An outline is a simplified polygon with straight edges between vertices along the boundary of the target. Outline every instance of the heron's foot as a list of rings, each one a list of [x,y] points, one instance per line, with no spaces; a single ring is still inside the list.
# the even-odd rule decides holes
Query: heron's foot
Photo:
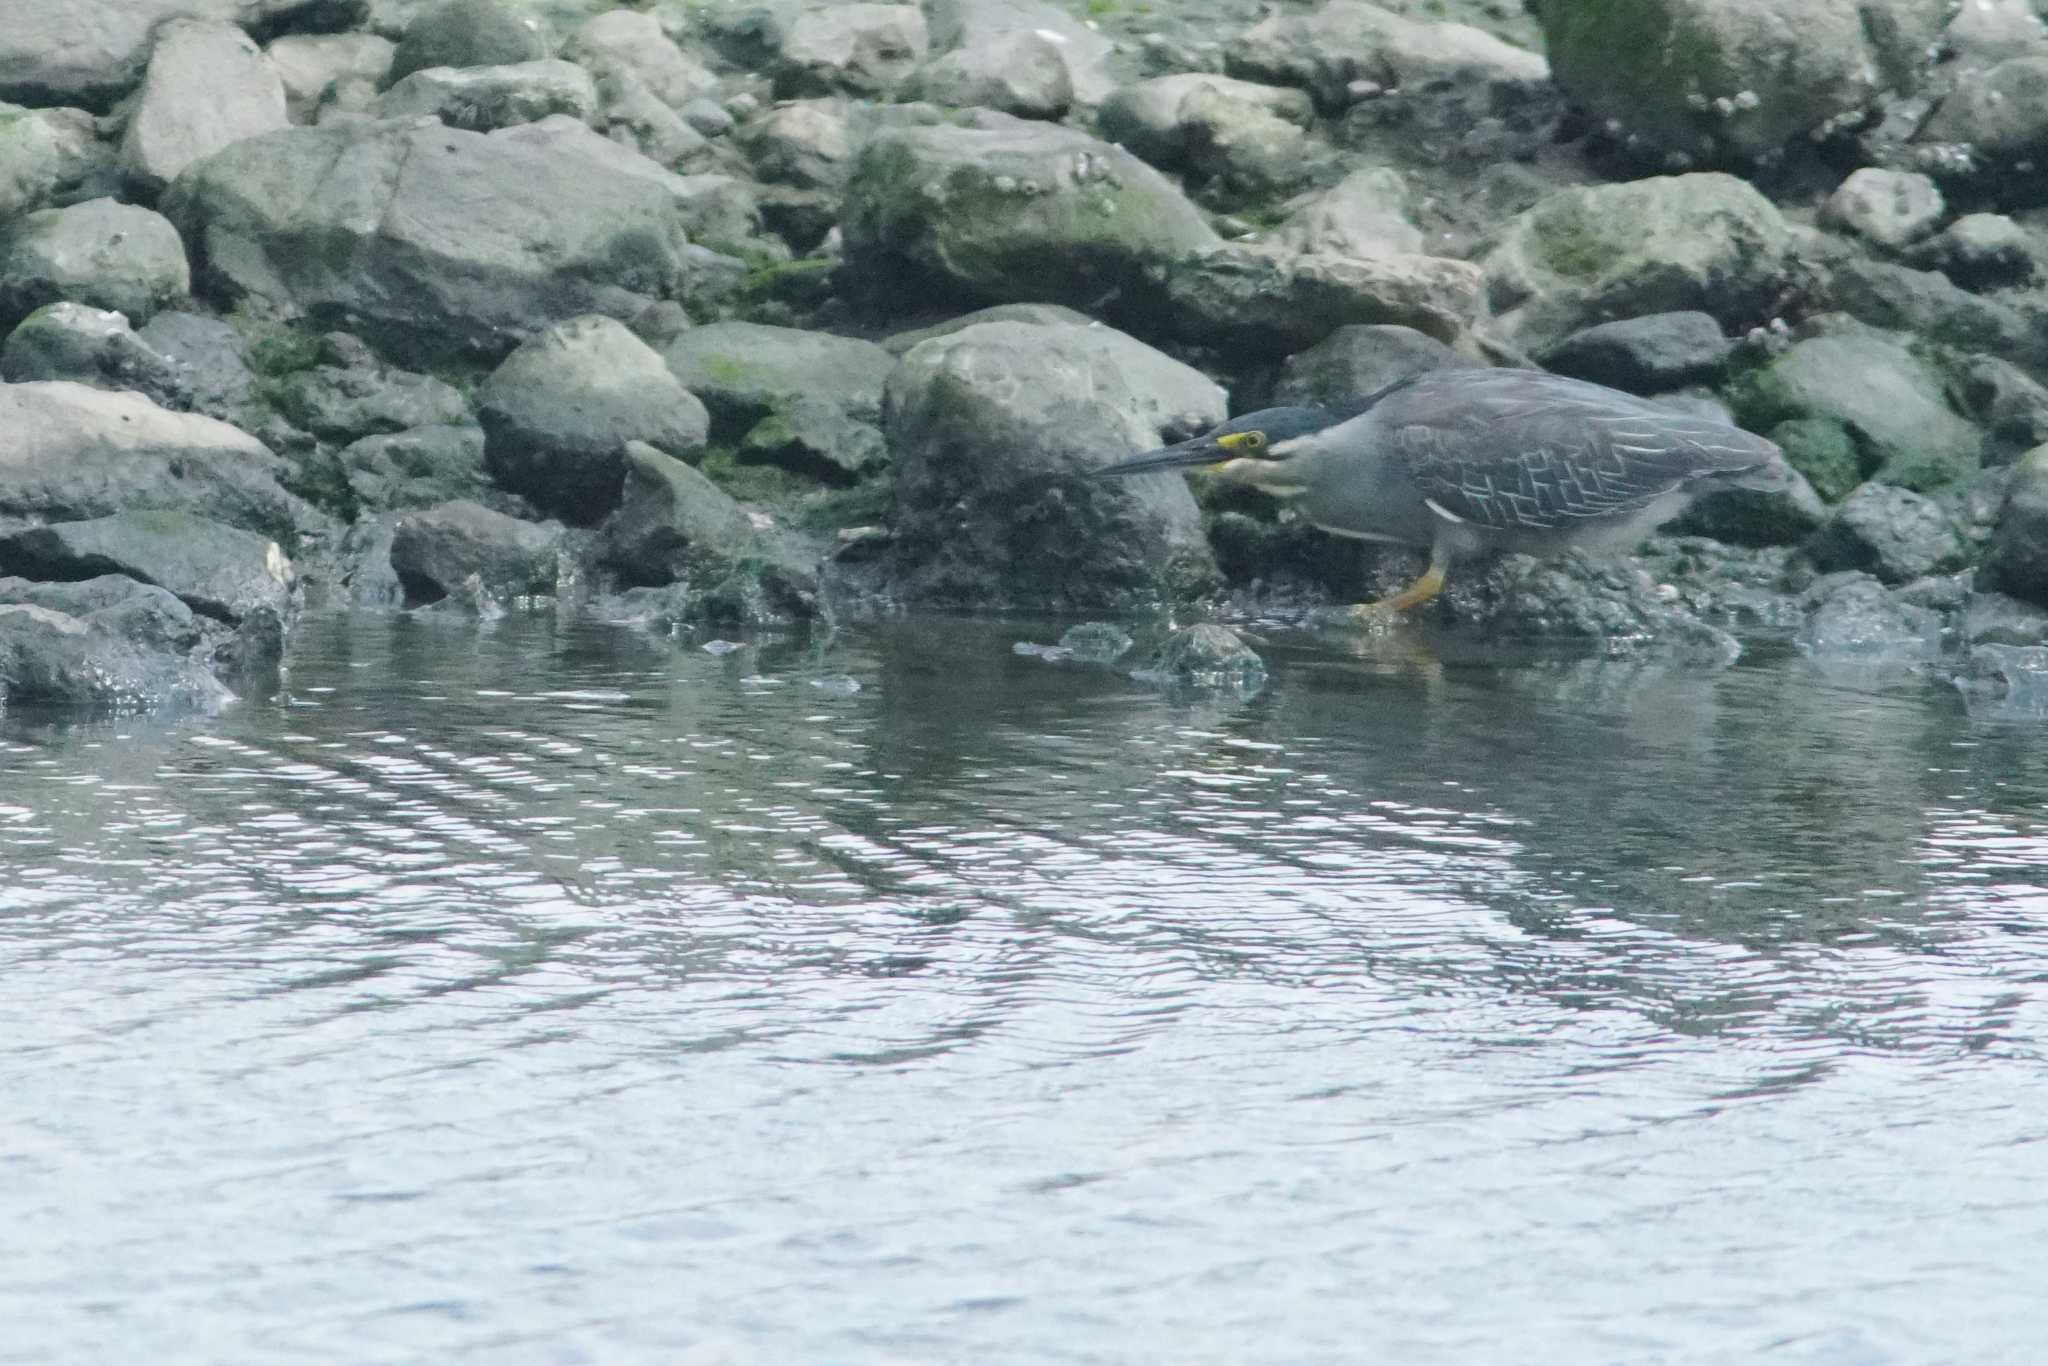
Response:
[[[1445,574],[1441,567],[1432,565],[1416,582],[1399,592],[1377,601],[1352,605],[1340,610],[1340,624],[1375,632],[1387,630],[1400,614],[1426,603],[1438,595],[1444,586]]]

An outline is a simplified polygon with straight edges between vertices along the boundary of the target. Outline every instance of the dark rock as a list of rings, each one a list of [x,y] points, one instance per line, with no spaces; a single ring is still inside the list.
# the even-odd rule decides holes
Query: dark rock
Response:
[[[431,602],[455,593],[474,577],[486,593],[498,599],[556,592],[564,533],[560,524],[531,524],[469,501],[454,501],[421,511],[406,513],[394,522],[389,562],[398,575],[409,607]]]
[[[2032,363],[2045,356],[2041,328],[2012,306],[1964,291],[1938,271],[1919,271],[1886,263],[1853,260],[1836,269],[1828,281],[1824,298],[1834,307],[1874,327],[1914,334],[1964,350],[1982,351]]]
[[[797,15],[784,34],[774,69],[776,93],[785,98],[841,92],[880,97],[893,91],[923,59],[929,43],[925,18],[919,5],[856,2],[809,7]]]
[[[1989,715],[2001,718],[2039,720],[2048,715],[2048,645],[2019,646],[1993,643],[1970,648],[1961,667],[1951,679],[1973,715]]]
[[[1436,369],[1473,367],[1479,365],[1433,337],[1399,325],[1357,325],[1337,328],[1319,343],[1286,359],[1273,395],[1275,404],[1336,405],[1367,395],[1408,376]]]
[[[605,157],[547,127],[552,120],[486,135],[428,125],[387,124],[292,129],[243,141],[191,167],[165,199],[166,212],[185,234],[205,288],[225,302],[358,332],[401,360],[452,352],[502,356],[538,326],[588,312],[630,319],[658,298],[687,297],[696,266],[675,176],[615,145]]]
[[[1915,172],[1866,167],[1853,171],[1821,206],[1820,222],[1891,251],[1898,251],[1933,232],[1946,212],[1941,191],[1929,177]]]
[[[189,293],[190,277],[183,246],[173,225],[155,212],[107,199],[100,199],[26,215],[0,234],[0,330],[47,304],[63,301],[124,313],[134,325],[146,322],[155,311]]]
[[[72,581],[42,582],[16,578],[0,579],[0,604],[27,604],[75,617],[87,625],[155,650],[176,654],[188,653],[201,643],[202,631],[190,608],[170,591],[118,573]]]
[[[2048,389],[2011,363],[1992,356],[1972,355],[1957,360],[1954,376],[1963,413],[1988,431],[1995,447],[1986,455],[2010,457],[2048,442]]]
[[[1134,643],[1131,637],[1115,624],[1104,622],[1089,622],[1076,625],[1063,632],[1058,646],[1077,662],[1105,665],[1111,664],[1128,652]]]
[[[1965,289],[1981,290],[2028,283],[2040,272],[2044,248],[2034,235],[2012,219],[2001,214],[1975,213],[1960,218],[1933,237],[1913,247],[1905,256],[1906,264],[1921,269],[1938,270]]]
[[[159,28],[139,98],[130,114],[121,150],[121,167],[131,187],[152,198],[190,164],[235,143],[289,125],[285,93],[277,73],[249,35],[235,25],[180,18]]]
[[[470,408],[460,393],[443,381],[388,366],[358,340],[341,332],[321,339],[329,362],[273,380],[264,386],[264,396],[275,409],[294,424],[326,440],[345,443],[367,436],[397,432],[419,427],[464,425],[471,420]]]
[[[1228,245],[1165,266],[1144,311],[1157,313],[1171,334],[1190,342],[1207,343],[1226,337],[1232,350],[1246,355],[1278,357],[1319,343],[1341,326],[1377,324],[1401,325],[1446,341],[1462,335],[1476,317],[1481,280],[1478,269],[1467,262],[1421,255],[1354,258],[1321,254],[1294,254],[1253,246]]]
[[[107,517],[28,528],[0,537],[0,569],[40,579],[77,579],[117,573],[171,591],[195,611],[233,623],[259,607],[283,613],[290,608],[295,571],[276,542],[184,511],[121,512]]]
[[[1454,578],[1435,609],[1447,623],[1480,629],[1488,638],[1563,647],[1614,656],[1667,651],[1718,664],[1730,663],[1740,655],[1740,646],[1727,632],[1704,621],[1670,588],[1660,584],[1639,564],[1628,560],[1599,559],[1575,553],[1559,559],[1539,560],[1523,555],[1504,556],[1482,575]]]
[[[8,703],[49,702],[120,709],[163,706],[211,709],[232,699],[227,687],[192,661],[100,629],[61,612],[30,605],[0,606],[0,699]]]
[[[639,440],[676,457],[695,453],[705,445],[709,421],[704,405],[679,382],[663,359],[619,322],[592,315],[552,326],[519,348],[494,372],[479,394],[487,466],[500,485],[573,522],[584,525],[599,520],[617,506],[627,443]]]
[[[1941,616],[1933,610],[1906,603],[1868,574],[1847,572],[1829,575],[1813,584],[1801,598],[1808,618],[1796,636],[1797,645],[1810,657],[1822,663],[1911,664],[1930,660],[1940,652]]]
[[[1796,545],[1807,541],[1829,518],[1829,508],[1807,480],[1795,471],[1782,487],[1766,489],[1734,488],[1719,489],[1699,497],[1668,529],[1672,534],[1704,536],[1733,545],[1755,547]]]
[[[1986,586],[2034,603],[2048,606],[2048,446],[2034,450],[2017,462],[1995,525],[1986,566]]]
[[[362,508],[375,510],[427,508],[461,499],[491,505],[506,498],[491,485],[484,464],[485,437],[480,428],[469,426],[426,426],[385,435],[366,437],[342,449],[338,458],[351,492]],[[510,513],[511,508],[500,506],[493,510]]]
[[[842,226],[849,263],[855,270],[911,270],[955,291],[995,301],[1062,302],[1084,307],[1139,283],[1147,267],[1213,246],[1217,239],[1197,209],[1166,178],[1127,152],[1070,130],[1026,121],[1009,121],[990,128],[919,127],[880,134],[863,149],[848,187]]]
[[[1784,451],[1788,464],[1802,475],[1825,501],[1840,501],[1862,483],[1876,468],[1874,460],[1867,469],[1856,439],[1844,422],[1833,416],[1790,418],[1770,428],[1767,436]]]
[[[888,381],[884,423],[896,455],[896,539],[890,556],[896,587],[908,599],[981,608],[1124,609],[1197,597],[1216,586],[1216,568],[1185,480],[1172,476],[1110,481],[1084,477],[1125,454],[1157,445],[1158,432],[1134,415],[1140,405],[1118,365],[1103,351],[1076,342],[1080,330],[990,322],[915,347]]]
[[[1956,521],[1938,502],[1905,489],[1872,482],[1860,487],[1839,505],[1808,546],[1809,555],[1822,572],[1853,570],[1867,572],[1885,584],[1898,585],[1928,575],[1956,570],[1966,563],[1966,546]]]
[[[600,555],[629,584],[645,587],[675,586],[664,610],[674,619],[766,623],[809,618],[819,612],[814,559],[763,525],[699,472],[640,442],[626,447],[626,486],[621,505],[601,530]]]
[[[177,365],[194,410],[225,421],[240,413],[253,397],[255,379],[241,335],[230,325],[221,320],[195,313],[168,311],[159,313],[135,333],[142,342]]]
[[[107,392],[68,382],[0,384],[0,515],[64,521],[98,518],[120,511],[152,509],[182,510],[284,540],[321,524],[321,517],[277,482],[286,466],[259,441],[224,423],[198,415],[166,411],[138,394]]]
[[[1734,346],[1711,315],[1694,311],[1655,314],[1599,325],[1574,333],[1539,356],[1545,368],[1565,375],[1640,394],[1653,394],[1695,383],[1712,382],[1719,377]]]
[[[182,366],[137,337],[121,314],[68,303],[57,303],[39,309],[17,327],[0,347],[0,380],[17,383],[45,380],[71,380],[105,389],[138,391],[166,408],[189,408],[192,395]]]
[[[539,60],[548,56],[545,44],[534,28],[496,0],[445,0],[412,20],[394,54],[388,77],[394,83],[418,71],[438,67],[461,68],[502,65]]]

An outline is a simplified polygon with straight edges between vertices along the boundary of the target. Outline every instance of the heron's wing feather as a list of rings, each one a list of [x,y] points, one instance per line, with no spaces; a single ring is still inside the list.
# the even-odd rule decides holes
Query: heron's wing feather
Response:
[[[1528,383],[1529,372],[1493,372],[1518,377],[1512,384],[1465,383],[1433,400],[1427,392],[1385,414],[1394,449],[1425,498],[1456,519],[1495,529],[1564,530],[1594,520],[1623,518],[1700,479],[1740,475],[1769,463],[1776,453],[1771,443],[1725,424],[1589,386],[1538,375],[1550,383]]]

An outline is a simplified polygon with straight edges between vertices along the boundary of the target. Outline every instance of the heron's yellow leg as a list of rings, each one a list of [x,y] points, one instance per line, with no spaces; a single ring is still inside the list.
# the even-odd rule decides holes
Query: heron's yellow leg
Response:
[[[1445,566],[1433,562],[1424,574],[1411,585],[1397,593],[1378,601],[1357,605],[1353,610],[1360,615],[1390,615],[1406,611],[1426,603],[1438,595],[1444,587],[1446,574]]]

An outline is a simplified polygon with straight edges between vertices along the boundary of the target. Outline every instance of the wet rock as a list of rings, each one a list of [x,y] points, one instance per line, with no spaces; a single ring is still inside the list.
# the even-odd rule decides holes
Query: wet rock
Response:
[[[244,141],[190,168],[166,198],[165,210],[185,235],[206,289],[221,301],[321,325],[343,323],[395,355],[503,354],[538,326],[591,311],[630,319],[660,297],[687,297],[695,264],[674,176],[623,148],[611,147],[608,159],[540,123],[486,135],[428,125],[374,124],[287,130]]]
[[[830,475],[854,474],[887,457],[878,429],[884,383],[896,359],[875,343],[814,332],[742,322],[721,322],[690,330],[670,344],[663,356],[673,375],[710,410],[713,436],[723,444],[742,444],[753,457]]]
[[[1812,585],[1800,600],[1808,618],[1795,637],[1797,645],[1810,657],[1824,663],[1907,664],[1933,659],[1941,650],[1941,617],[1936,611],[1906,603],[1867,573],[1846,572],[1829,575]]]
[[[69,303],[47,305],[29,316],[0,344],[0,380],[17,383],[45,380],[71,380],[105,389],[138,391],[165,408],[189,408],[192,395],[181,366],[135,335],[122,314]]]
[[[1987,459],[2002,456],[2008,458],[2048,442],[2048,390],[2010,362],[1992,356],[1976,355],[1957,358],[1953,367],[1953,379],[1963,413],[1988,432],[1992,445],[1986,452]]]
[[[47,702],[121,709],[159,706],[204,709],[220,706],[233,698],[227,687],[189,659],[129,639],[58,611],[25,604],[0,606],[0,699],[8,703]]]
[[[1729,327],[1749,327],[1776,298],[1785,281],[1791,237],[1775,206],[1745,182],[1724,174],[1701,173],[1558,191],[1504,225],[1485,261],[1489,300],[1515,342],[1538,352],[1582,328],[1614,319],[1668,311],[1704,311]]]
[[[290,607],[295,576],[294,567],[274,540],[187,512],[162,510],[143,512],[128,511],[89,520],[53,523],[0,536],[0,570],[32,578],[73,580],[115,573],[165,588],[197,612],[233,623],[259,607],[283,613]]]
[[[1021,34],[1040,38],[1057,49],[1068,71],[1068,80],[1077,103],[1093,106],[1103,102],[1115,83],[1108,67],[1115,47],[1106,36],[1067,10],[1047,0],[927,0],[932,51],[946,52],[992,46],[1005,37]]]
[[[661,103],[680,111],[693,100],[717,92],[717,76],[671,41],[654,15],[621,8],[596,15],[579,27],[563,46],[561,56],[600,77],[615,69],[628,72]]]
[[[276,482],[285,465],[255,438],[212,418],[164,410],[139,394],[106,392],[68,381],[0,385],[0,515],[68,521],[94,518],[129,509],[180,509],[280,539],[321,523],[320,517]]]
[[[1460,24],[1413,20],[1361,0],[1333,0],[1313,14],[1285,13],[1272,16],[1243,34],[1225,53],[1231,75],[1308,90],[1325,109],[1341,109],[1352,102],[1352,82],[1366,80],[1386,90],[1439,83],[1532,88],[1548,81],[1550,72],[1545,58],[1506,43],[1481,30]]]
[[[1953,517],[1940,503],[1906,489],[1868,482],[1839,504],[1806,549],[1817,567],[1824,572],[1855,570],[1871,574],[1884,584],[1899,585],[1933,574],[1961,569],[1968,558],[1963,536]]]
[[[460,393],[443,381],[387,365],[357,339],[342,332],[322,337],[324,363],[273,380],[263,388],[266,400],[291,423],[329,442],[346,443],[365,436],[436,425],[460,425],[472,420],[468,405]]]
[[[1981,290],[2028,283],[2040,272],[2044,248],[2034,235],[2012,219],[2001,214],[1973,213],[1959,218],[1942,231],[1911,249],[1904,258],[1909,266],[1939,271],[1964,289]]]
[[[1269,238],[1274,244],[1296,251],[1366,257],[1421,253],[1426,239],[1411,217],[1411,194],[1403,175],[1393,168],[1375,166],[1353,171],[1331,188],[1289,204],[1287,218]]]
[[[1711,315],[1696,310],[1656,314],[1598,325],[1576,332],[1539,356],[1546,370],[1640,394],[1653,394],[1697,383],[1710,383],[1719,377],[1734,347]]]
[[[897,590],[907,599],[998,609],[1117,610],[1200,596],[1216,583],[1215,567],[1192,496],[1180,477],[1088,480],[1088,472],[1157,443],[1157,432],[1136,417],[1137,401],[1118,366],[1102,351],[1080,343],[1075,329],[990,322],[923,343],[910,352],[888,381],[884,423],[896,456],[896,535],[890,568]]]
[[[548,57],[547,47],[535,27],[495,0],[446,0],[413,18],[395,52],[388,79],[396,83],[419,71],[437,67],[462,68],[518,64]]]
[[[62,179],[65,158],[59,136],[48,122],[33,112],[0,103],[0,224],[47,203]]]
[[[190,277],[183,245],[175,228],[157,212],[103,198],[65,207],[31,212],[0,231],[0,329],[48,303],[67,301],[124,313],[135,324],[145,323],[155,311],[189,293]]]
[[[1950,155],[1929,161],[1930,168],[1961,171],[1967,175],[2002,171],[2013,162],[2036,157],[2048,150],[2048,54],[2016,55],[1960,83],[1940,104],[1919,131],[1916,141],[1929,147],[1946,149]]]
[[[673,619],[762,623],[809,618],[819,611],[814,561],[757,521],[700,472],[639,442],[626,447],[625,493],[621,505],[601,530],[601,560],[630,584],[645,587],[673,586],[662,610]]]
[[[0,578],[0,605],[30,605],[77,618],[86,625],[155,650],[178,654],[188,653],[202,642],[202,629],[188,606],[168,590],[119,574],[107,574],[83,580],[48,582],[12,577]]]
[[[705,406],[680,383],[662,358],[621,324],[606,317],[590,316],[555,324],[519,348],[493,373],[478,395],[488,468],[501,486],[529,498],[535,505],[580,525],[597,521],[617,506],[627,443],[639,440],[673,456],[692,454],[703,448],[709,428]]]
[[[2024,646],[2048,645],[2048,608],[1994,591],[1971,593],[1967,600],[1961,628],[1962,638],[1970,645],[1993,644]]]
[[[1233,350],[1251,356],[1281,356],[1316,344],[1341,326],[1377,324],[1401,325],[1447,341],[1463,334],[1478,312],[1482,273],[1472,263],[1431,256],[1348,257],[1325,254],[1294,254],[1259,246],[1228,245],[1164,266],[1148,311],[1156,310],[1174,336],[1204,344],[1227,337]]]
[[[437,67],[417,71],[395,83],[377,102],[371,112],[378,119],[433,117],[452,127],[481,132],[528,123],[559,114],[589,122],[596,114],[599,102],[596,85],[582,67],[566,61],[545,59],[516,64],[458,69]]]
[[[370,33],[290,34],[273,40],[264,50],[284,90],[288,117],[295,123],[310,123],[331,88],[339,81],[358,81],[380,87],[387,79],[396,49],[392,41]]]
[[[1950,408],[1938,377],[1903,346],[1883,336],[1850,334],[1812,337],[1795,345],[1766,367],[1741,378],[1729,394],[1744,427],[1765,432],[1792,418],[1820,418],[1838,423],[1858,445],[1861,463],[1878,481],[1924,492],[1955,482],[1977,468],[1981,444],[1980,433]]]
[[[481,429],[473,426],[426,426],[357,440],[340,451],[338,460],[352,495],[363,508],[376,510],[425,508],[460,500],[489,504],[504,497],[490,483],[484,461],[485,438]]]
[[[917,5],[856,2],[812,5],[791,23],[783,39],[774,72],[777,94],[787,98],[841,92],[870,96],[888,95],[908,76],[926,54],[928,38],[924,14]]]
[[[1821,205],[1820,222],[1894,252],[1935,231],[1946,211],[1943,196],[1931,178],[1916,172],[1866,167],[1854,171]]]
[[[454,501],[400,516],[393,524],[389,558],[402,586],[407,607],[423,605],[459,592],[472,578],[494,599],[552,594],[557,588],[559,555],[564,543],[563,528],[557,523],[532,524],[469,501]]]
[[[190,164],[231,144],[288,125],[285,92],[276,72],[250,37],[234,25],[176,19],[159,29],[137,105],[129,117],[121,152],[121,166],[130,184],[144,195],[154,196]]]
[[[1985,351],[2030,363],[2048,355],[2041,332],[2034,321],[2001,301],[1980,297],[1956,286],[1944,274],[1880,262],[1851,261],[1834,270],[1826,285],[1826,301],[1834,307],[1874,327],[1917,334],[1961,349]]]
[[[1194,206],[1165,178],[1126,151],[1066,129],[1019,120],[988,128],[923,127],[881,134],[863,149],[848,187],[843,224],[848,262],[854,270],[907,268],[954,290],[991,300],[1061,302],[1085,306],[1137,283],[1148,266],[1214,245],[1215,236]]]
[[[1110,665],[1127,653],[1134,643],[1131,637],[1115,624],[1104,622],[1087,622],[1071,627],[1061,635],[1058,647],[1077,663]]]
[[[2036,604],[2048,605],[2048,447],[2039,447],[2017,462],[1993,530],[1985,571],[1986,586]]]
[[[1436,610],[1446,622],[1480,630],[1489,638],[1563,646],[1617,656],[1664,650],[1723,665],[1740,655],[1740,646],[1727,632],[1700,619],[1672,588],[1659,584],[1639,563],[1573,554],[1559,559],[1538,560],[1524,555],[1504,556],[1482,575],[1454,578]]]
[[[1372,393],[1398,380],[1434,369],[1471,367],[1478,365],[1439,340],[1407,327],[1392,325],[1340,326],[1319,343],[1286,359],[1272,399],[1277,404],[1338,405]]]
[[[1962,695],[1972,715],[1992,715],[2002,718],[2037,720],[2048,714],[2048,646],[1988,644],[1969,649],[1960,668],[1949,679]]]
[[[241,336],[231,325],[210,316],[180,311],[159,312],[136,334],[148,347],[175,363],[192,409],[225,421],[242,410],[252,397],[255,380]]]
[[[1788,143],[1850,120],[1886,92],[1911,90],[1926,64],[1947,10],[1938,0],[1805,0],[1794,14],[1778,0],[1639,0],[1626,4],[1591,5],[1545,0],[1538,10],[1557,83],[1572,99],[1657,149],[1698,158],[1763,158],[1778,154]]]
[[[1184,686],[1225,687],[1252,692],[1264,683],[1267,671],[1261,658],[1234,629],[1219,624],[1203,623],[1176,630],[1153,651],[1144,670],[1136,671],[1132,677]]]
[[[1787,591],[1788,573],[1797,552],[1786,546],[1735,546],[1707,537],[1659,535],[1646,540],[1641,552],[1643,567],[1663,586],[1676,591],[1677,600],[1699,617],[1710,622],[1779,629],[1802,626],[1806,615]]]
[[[1800,417],[1783,421],[1770,428],[1766,434],[1785,453],[1788,464],[1802,475],[1825,501],[1838,501],[1853,491],[1874,468],[1867,469],[1856,438],[1842,421],[1832,417]]]
[[[941,54],[917,71],[912,87],[919,98],[944,106],[989,108],[1022,118],[1057,119],[1074,103],[1072,76],[1059,44],[1052,38],[1036,32],[1005,31]]]

